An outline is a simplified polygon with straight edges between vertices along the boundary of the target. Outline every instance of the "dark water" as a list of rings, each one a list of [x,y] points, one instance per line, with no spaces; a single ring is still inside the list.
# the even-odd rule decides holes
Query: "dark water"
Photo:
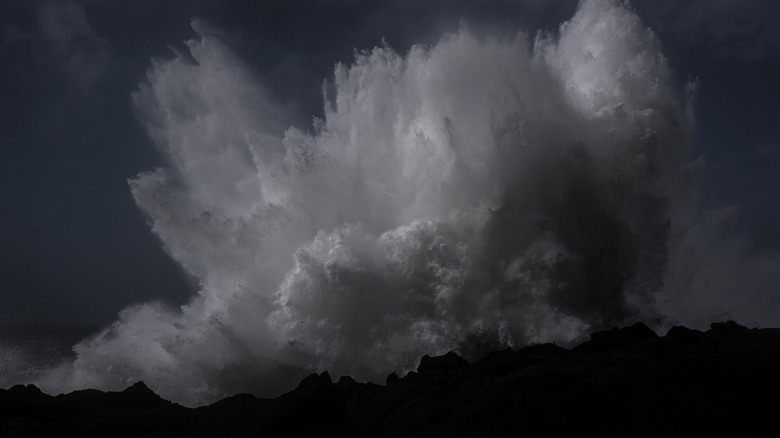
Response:
[[[25,324],[0,326],[0,388],[8,388],[16,384],[24,384],[33,382],[42,372],[57,365],[63,361],[74,357],[73,346],[78,342],[98,330],[100,326],[89,324]]]

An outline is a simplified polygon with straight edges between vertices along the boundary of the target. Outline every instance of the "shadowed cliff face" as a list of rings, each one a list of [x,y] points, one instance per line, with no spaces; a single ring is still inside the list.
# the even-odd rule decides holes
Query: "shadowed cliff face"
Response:
[[[139,382],[121,392],[78,391],[52,398],[31,385],[0,390],[0,434],[5,437],[40,435],[75,436],[266,436],[270,434],[315,434],[319,436],[501,436],[513,435],[558,436],[563,433],[597,433],[608,436],[629,434],[647,436],[665,433],[705,433],[755,435],[774,423],[780,380],[776,372],[780,363],[780,329],[750,329],[730,322],[713,324],[706,333],[677,325],[661,338],[643,324],[594,333],[590,340],[569,350],[549,344],[493,352],[471,363],[451,352],[442,356],[424,356],[416,370],[401,377],[391,373],[385,385],[357,382],[350,377],[341,377],[335,384],[327,372],[306,376],[294,390],[274,399],[259,399],[247,394],[233,396],[201,408],[189,409],[163,400]]]

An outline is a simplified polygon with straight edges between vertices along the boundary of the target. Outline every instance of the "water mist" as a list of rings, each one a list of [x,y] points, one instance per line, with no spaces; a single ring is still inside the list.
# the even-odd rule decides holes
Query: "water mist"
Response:
[[[454,350],[472,360],[492,349],[547,342],[569,345],[595,330],[635,321],[665,321],[676,307],[659,308],[657,297],[676,300],[689,272],[679,264],[688,219],[679,213],[691,192],[686,166],[693,122],[685,90],[676,89],[656,37],[622,1],[588,0],[555,33],[500,39],[477,36],[464,29],[444,36],[431,47],[414,46],[403,56],[384,46],[357,53],[352,65],[337,65],[326,85],[324,117],[305,127],[290,126],[283,109],[217,38],[193,23],[199,37],[187,43],[195,64],[183,57],[155,61],[133,99],[145,127],[168,161],[166,167],[139,174],[129,182],[133,196],[168,253],[199,282],[198,294],[179,310],[152,303],[125,309],[110,328],[76,346],[77,359],[47,374],[38,384],[53,392],[89,387],[119,390],[140,379],[165,398],[188,405],[208,403],[237,391],[269,396],[291,389],[307,372],[327,370],[334,376],[349,374],[358,379],[381,380],[390,372],[414,369],[421,356]]]

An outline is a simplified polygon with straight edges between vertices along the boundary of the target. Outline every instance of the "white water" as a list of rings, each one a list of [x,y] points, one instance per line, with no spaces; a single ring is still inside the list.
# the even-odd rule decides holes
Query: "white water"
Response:
[[[693,126],[686,90],[675,89],[655,35],[622,2],[587,0],[557,34],[498,41],[461,31],[444,36],[434,47],[414,47],[404,56],[382,47],[360,53],[351,66],[337,65],[327,88],[325,117],[311,126],[289,127],[283,110],[218,39],[203,31],[188,44],[196,65],[181,57],[155,62],[133,99],[150,135],[168,159],[169,165],[130,180],[131,191],[168,253],[201,282],[198,295],[179,310],[152,303],[126,309],[112,327],[76,346],[77,359],[53,371],[38,383],[52,393],[87,387],[119,389],[141,379],[162,396],[187,405],[204,404],[238,391],[270,396],[291,389],[306,372],[328,370],[332,375],[381,380],[390,372],[413,369],[421,356],[455,350],[472,359],[491,349],[541,342],[569,344],[598,329],[641,320],[662,325],[677,321],[699,324],[736,308],[740,299],[717,276],[734,280],[771,271],[777,260],[748,264],[741,239],[717,241],[718,218],[697,226],[689,206],[694,197],[685,165]]]

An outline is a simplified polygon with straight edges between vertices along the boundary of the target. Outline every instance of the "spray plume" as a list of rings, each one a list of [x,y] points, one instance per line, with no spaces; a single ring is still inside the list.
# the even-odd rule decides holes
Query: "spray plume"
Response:
[[[491,349],[540,342],[573,343],[591,331],[638,319],[648,321],[662,317],[655,302],[673,270],[668,269],[676,203],[686,185],[682,160],[688,152],[692,122],[681,92],[673,89],[669,71],[655,36],[623,2],[589,0],[554,34],[540,34],[532,41],[522,34],[508,40],[477,38],[465,29],[446,35],[432,47],[413,46],[404,57],[385,47],[358,53],[352,66],[338,65],[326,93],[325,115],[306,130],[288,126],[284,112],[218,40],[193,22],[199,37],[187,43],[195,64],[181,57],[155,62],[133,100],[150,134],[170,164],[130,180],[132,194],[168,253],[199,281],[199,293],[179,310],[152,303],[125,309],[112,327],[75,347],[78,359],[46,375],[38,384],[52,392],[88,387],[119,389],[141,379],[165,398],[196,406],[238,391],[272,396],[291,388],[306,372],[323,370],[369,380],[414,368],[420,356],[455,350],[472,359]]]

